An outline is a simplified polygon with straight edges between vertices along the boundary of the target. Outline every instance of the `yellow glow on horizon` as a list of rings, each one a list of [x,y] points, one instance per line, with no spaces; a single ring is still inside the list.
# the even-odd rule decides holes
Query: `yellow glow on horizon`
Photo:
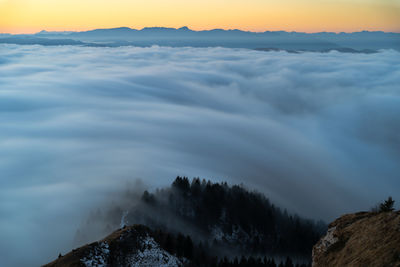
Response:
[[[56,0],[0,0],[0,32],[7,33],[31,33],[43,30],[71,30],[78,31],[99,28],[108,28],[125,26],[138,29],[154,26],[172,27],[177,28],[183,26],[196,30],[219,28],[228,29],[238,29],[255,31],[278,30],[311,32],[326,31],[338,32],[343,31],[349,32],[364,30],[378,30],[400,32],[400,0],[337,0],[282,0],[278,1],[266,0],[150,0],[143,1],[131,0]]]

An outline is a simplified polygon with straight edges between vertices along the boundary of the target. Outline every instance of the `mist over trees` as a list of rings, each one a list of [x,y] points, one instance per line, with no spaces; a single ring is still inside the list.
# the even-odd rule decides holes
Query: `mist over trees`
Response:
[[[177,177],[169,187],[158,189],[153,192],[144,191],[140,197],[132,196],[130,205],[122,207],[117,205],[105,212],[103,218],[100,211],[91,214],[97,220],[104,220],[103,226],[107,224],[107,230],[120,227],[124,225],[142,224],[159,231],[160,239],[157,239],[168,251],[187,256],[193,252],[186,251],[194,244],[201,247],[210,258],[217,257],[219,261],[212,261],[223,266],[235,266],[234,257],[253,257],[256,261],[259,256],[262,263],[263,256],[284,258],[288,256],[293,257],[305,263],[310,260],[312,247],[319,239],[326,228],[325,223],[304,219],[298,216],[290,214],[271,203],[267,197],[260,193],[248,190],[242,185],[229,185],[225,182],[221,183],[215,183],[197,178],[190,180],[186,177]],[[162,232],[172,233],[178,235],[175,239]],[[224,262],[220,255],[227,256],[229,260]],[[274,266],[266,264],[261,266]]]
[[[151,232],[151,234],[160,245],[160,246],[173,255],[175,255],[179,258],[184,258],[188,260],[184,266],[194,267],[199,266],[226,267],[248,267],[308,267],[312,265],[309,263],[294,263],[292,258],[288,257],[276,261],[273,257],[261,256],[240,256],[230,257],[218,255],[215,255],[212,250],[213,249],[203,242],[195,243],[194,244],[190,236],[185,236],[180,233],[176,234],[172,234],[161,230]]]

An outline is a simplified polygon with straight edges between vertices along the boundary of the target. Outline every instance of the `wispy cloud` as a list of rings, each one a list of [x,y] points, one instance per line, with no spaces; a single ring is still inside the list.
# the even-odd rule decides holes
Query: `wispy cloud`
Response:
[[[265,193],[279,204],[308,217],[332,219],[342,213],[366,208],[390,194],[399,199],[400,147],[400,90],[400,53],[393,51],[385,51],[375,54],[308,53],[262,52],[240,49],[206,48],[96,48],[67,46],[56,47],[2,45],[0,51],[0,228],[2,239],[0,243],[0,257],[12,263],[27,264],[17,255],[23,250],[29,262],[42,263],[58,254],[60,248],[68,249],[82,212],[105,198],[111,192],[119,192],[127,180],[141,178],[153,187],[167,184],[177,175],[197,176],[236,183],[242,182]],[[53,245],[43,247],[39,242]]]

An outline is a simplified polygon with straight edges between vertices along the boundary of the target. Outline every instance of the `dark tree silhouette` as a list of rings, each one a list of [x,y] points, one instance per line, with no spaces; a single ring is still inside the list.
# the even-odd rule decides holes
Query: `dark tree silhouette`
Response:
[[[387,200],[386,200],[382,203],[380,205],[380,212],[390,212],[394,210],[394,203],[395,201],[393,200],[391,196],[389,196]]]
[[[310,261],[312,247],[325,231],[325,225],[301,218],[282,210],[274,205],[262,194],[255,191],[250,191],[241,185],[230,186],[226,183],[214,183],[196,178],[191,181],[186,177],[177,177],[170,187],[157,190],[153,193],[145,191],[139,202],[135,202],[127,216],[127,221],[132,224],[144,224],[154,229],[160,229],[165,232],[178,234],[173,238],[169,235],[163,236],[160,241],[168,252],[174,253],[179,257],[183,256],[197,263],[207,262],[206,266],[234,264],[234,256],[238,257],[237,263],[241,266],[260,265],[259,261],[266,263],[262,266],[275,266],[281,262],[274,262],[272,258],[264,260],[250,257],[256,255],[276,255],[280,257],[290,255]],[[229,256],[227,261],[220,262],[223,256]],[[203,260],[206,253],[209,258]]]

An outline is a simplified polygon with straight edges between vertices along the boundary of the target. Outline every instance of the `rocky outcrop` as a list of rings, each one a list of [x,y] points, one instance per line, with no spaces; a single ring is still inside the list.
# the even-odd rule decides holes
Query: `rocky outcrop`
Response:
[[[326,235],[321,238],[317,244],[313,247],[312,258],[312,266],[317,267],[340,266],[400,266],[400,211],[398,212],[387,212],[381,213],[363,212],[345,215],[339,218],[330,224]]]
[[[147,227],[139,225],[125,227],[113,233],[104,239],[100,241],[89,244],[77,249],[63,256],[60,255],[58,259],[44,266],[45,267],[70,267],[74,266],[91,267],[100,267],[125,266],[129,267],[138,266],[156,266],[173,267],[182,266],[185,258],[181,257],[179,258],[169,253],[155,240],[153,232]]]

